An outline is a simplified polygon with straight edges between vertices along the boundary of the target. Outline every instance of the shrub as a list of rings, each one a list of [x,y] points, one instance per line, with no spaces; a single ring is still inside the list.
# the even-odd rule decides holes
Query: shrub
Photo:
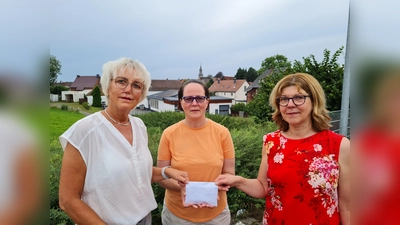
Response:
[[[61,110],[63,110],[68,111],[69,109],[67,105],[61,105]]]
[[[246,106],[246,104],[241,102],[238,103],[231,106],[231,111],[239,112],[240,111],[244,111]]]
[[[61,210],[60,209],[50,208],[50,224],[59,225],[73,225],[74,223],[68,216],[68,215]]]
[[[99,86],[96,86],[93,90],[92,95],[93,97],[93,101],[92,106],[95,107],[102,107],[101,100],[101,92]]]
[[[184,114],[181,112],[164,112],[158,113],[154,112],[156,113],[149,113],[145,114],[137,115],[137,117],[141,118],[147,127],[157,127],[163,130],[177,122],[184,119]]]
[[[50,86],[50,93],[52,94],[61,95],[62,91],[67,91],[70,89],[64,86],[58,85],[55,86]]]
[[[85,109],[89,110],[91,107],[88,103],[89,102],[83,102],[82,105]]]

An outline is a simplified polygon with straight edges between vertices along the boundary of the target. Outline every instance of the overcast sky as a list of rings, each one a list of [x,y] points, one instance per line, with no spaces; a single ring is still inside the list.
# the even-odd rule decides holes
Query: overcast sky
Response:
[[[284,55],[291,61],[313,54],[320,59],[324,49],[335,51],[346,44],[347,24],[349,4],[347,0],[329,1],[309,1],[305,5],[303,1],[231,0],[208,0],[196,1],[168,0],[156,1],[59,1],[52,11],[50,51],[62,64],[62,74],[58,79],[64,81],[73,81],[77,75],[88,75],[101,74],[102,65],[106,62],[121,57],[130,57],[143,63],[151,73],[152,79],[161,79],[196,78],[201,64],[205,76],[214,75],[220,71],[229,76],[234,76],[239,68],[247,68],[252,67],[258,70],[263,59],[278,54]],[[339,59],[344,63],[344,55]]]
[[[202,65],[204,75],[214,75],[220,71],[229,76],[234,76],[239,67],[259,69],[262,61],[266,58],[278,54],[286,56],[290,61],[299,60],[313,53],[320,62],[324,48],[333,52],[346,45],[349,0],[326,1],[312,0],[299,1],[295,0],[151,0],[146,1],[130,0],[123,1],[87,0],[51,1],[51,5],[45,0],[30,1],[26,0],[4,1],[0,10],[1,49],[0,54],[0,70],[11,69],[31,73],[39,66],[48,65],[48,53],[55,55],[62,65],[62,73],[59,77],[58,81],[73,81],[77,75],[93,75],[102,73],[101,68],[105,62],[122,57],[129,57],[141,61],[150,72],[153,79],[197,78],[199,66]],[[355,45],[361,45],[362,50],[372,49],[385,53],[393,52],[397,55],[400,51],[399,39],[400,3],[396,0],[351,0],[352,13],[353,49]],[[344,63],[344,54],[338,59]]]

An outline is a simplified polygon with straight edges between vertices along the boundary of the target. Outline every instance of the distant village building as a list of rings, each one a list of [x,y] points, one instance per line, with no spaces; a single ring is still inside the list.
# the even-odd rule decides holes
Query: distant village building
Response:
[[[152,80],[151,83],[147,97],[153,95],[166,91],[170,90],[174,90],[178,91],[182,84],[182,80],[172,80],[167,79],[163,80]],[[154,105],[159,104],[154,100],[150,100],[149,98],[145,98],[143,101],[138,104],[138,106],[144,105],[143,106],[148,109],[151,109],[151,105]]]
[[[210,75],[206,77],[204,77],[202,70],[202,66],[200,65],[199,73],[198,75],[198,79],[200,80],[205,84],[207,84],[212,78],[212,76]]]
[[[213,92],[215,96],[221,96],[226,97],[233,98],[233,104],[235,104],[239,102],[246,102],[246,98],[245,91],[246,89],[249,85],[247,81],[243,79],[237,80],[238,79],[228,80],[223,80],[217,79],[209,88],[209,89],[212,94]]]
[[[90,92],[92,91],[95,86],[97,86],[101,87],[100,82],[100,76],[101,75],[97,74],[94,76],[85,76],[77,75],[74,81],[70,86],[70,90],[68,91],[62,91],[61,95],[61,99],[62,101],[71,102],[79,102],[79,99],[81,99]]]

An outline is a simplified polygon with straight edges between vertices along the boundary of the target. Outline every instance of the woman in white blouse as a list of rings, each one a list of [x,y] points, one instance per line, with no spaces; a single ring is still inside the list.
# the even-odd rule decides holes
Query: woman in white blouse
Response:
[[[181,171],[170,168],[161,168],[153,167],[153,162],[151,154],[148,148],[148,138],[146,128],[142,120],[128,114],[146,97],[151,81],[150,76],[144,65],[137,61],[126,58],[121,58],[115,61],[110,61],[103,65],[103,73],[101,79],[101,84],[103,88],[103,92],[108,99],[108,108],[88,116],[76,122],[66,132],[60,136],[60,141],[64,150],[60,181],[59,196],[60,207],[78,224],[151,224],[151,213],[157,206],[151,186],[151,182],[155,182],[165,179],[172,178],[179,181],[182,186],[188,181],[186,172]]]

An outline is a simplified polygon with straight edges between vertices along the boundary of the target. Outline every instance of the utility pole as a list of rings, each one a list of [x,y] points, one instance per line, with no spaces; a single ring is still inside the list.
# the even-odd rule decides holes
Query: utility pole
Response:
[[[340,122],[339,133],[345,136],[349,135],[348,134],[348,129],[349,111],[350,89],[350,63],[349,59],[350,45],[350,4],[349,6],[348,22],[347,35],[346,46],[345,59],[345,63],[344,74],[342,92],[342,100],[341,105]]]

